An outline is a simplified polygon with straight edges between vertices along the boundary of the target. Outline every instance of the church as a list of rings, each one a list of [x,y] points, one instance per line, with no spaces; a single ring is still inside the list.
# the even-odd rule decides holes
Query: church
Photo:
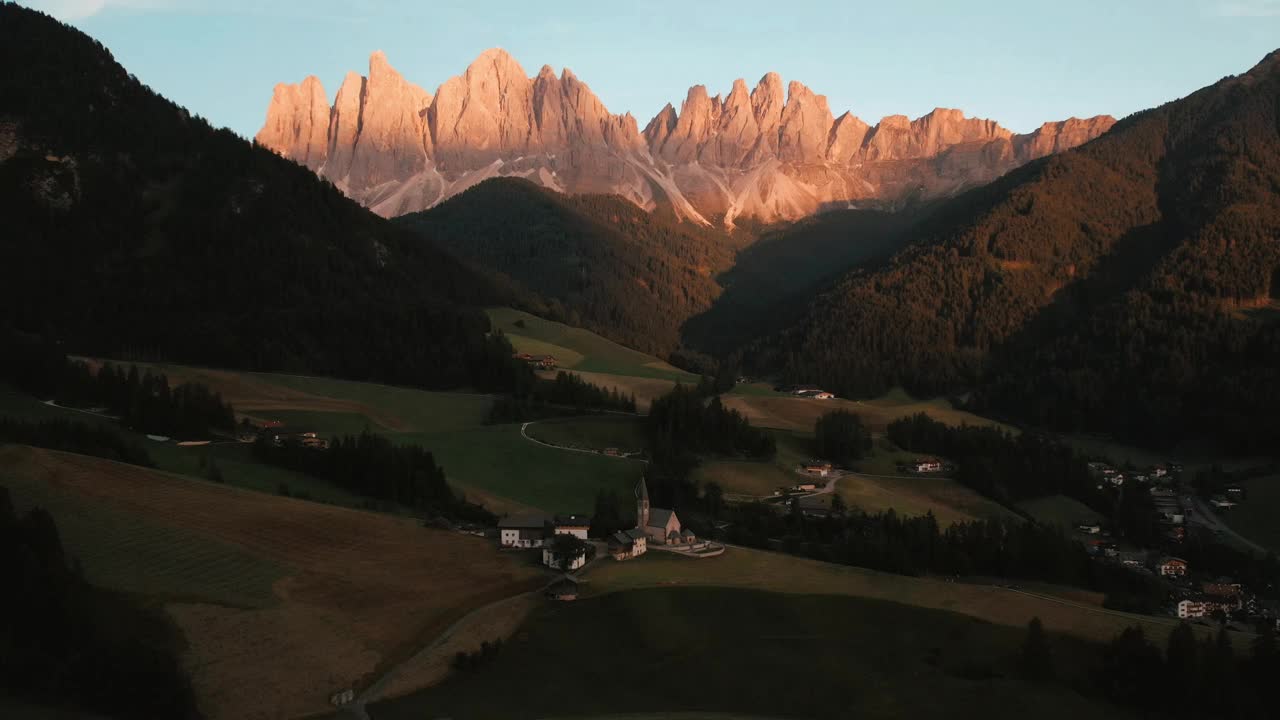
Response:
[[[696,542],[696,537],[692,531],[683,527],[674,509],[651,508],[646,484],[642,477],[636,489],[637,513],[637,527],[645,533],[648,544],[667,545],[684,545]]]

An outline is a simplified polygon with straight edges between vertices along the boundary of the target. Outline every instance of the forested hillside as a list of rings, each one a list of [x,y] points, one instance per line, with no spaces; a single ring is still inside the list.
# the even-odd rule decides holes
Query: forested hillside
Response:
[[[208,365],[311,372],[429,386],[492,385],[499,380],[480,376],[494,365],[479,358],[503,353],[485,346],[486,316],[459,304],[489,304],[502,300],[482,277],[410,233],[366,211],[306,169],[211,125],[154,93],[126,71],[93,39],[40,13],[6,3],[0,7],[0,62],[12,71],[0,74],[0,208],[5,222],[0,245],[0,325],[66,342],[70,351],[109,356],[142,356]]]
[[[876,394],[898,383],[923,394],[977,389],[973,401],[980,409],[1008,412],[1035,423],[1066,429],[1106,430],[1131,440],[1167,445],[1205,436],[1242,450],[1268,451],[1280,447],[1280,430],[1270,417],[1280,397],[1280,323],[1276,323],[1280,273],[1280,53],[1273,53],[1249,73],[1225,80],[1188,97],[1126,119],[1105,136],[1077,149],[1041,160],[943,204],[909,236],[913,243],[881,267],[855,271],[813,302],[796,327],[747,353],[747,359],[763,366],[783,366],[792,380],[818,383],[844,394]]]
[[[676,220],[668,211],[647,212],[618,196],[594,195],[563,196],[519,178],[490,179],[434,208],[398,218],[398,222],[476,266],[505,276],[519,288],[535,292],[545,304],[531,308],[550,318],[587,329],[634,348],[665,357],[679,345],[679,327],[689,317],[708,308],[720,292],[713,275],[730,267],[734,245],[744,241],[745,231],[734,238],[720,231]]]

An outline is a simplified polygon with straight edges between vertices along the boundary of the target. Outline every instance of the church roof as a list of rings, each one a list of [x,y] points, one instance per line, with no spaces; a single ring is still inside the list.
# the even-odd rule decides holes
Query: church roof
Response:
[[[649,515],[648,526],[656,528],[665,528],[669,520],[675,514],[673,510],[660,508],[651,508]]]

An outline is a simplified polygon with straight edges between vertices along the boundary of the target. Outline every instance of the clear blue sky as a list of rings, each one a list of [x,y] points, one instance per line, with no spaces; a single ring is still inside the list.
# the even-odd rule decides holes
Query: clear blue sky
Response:
[[[407,78],[432,92],[487,47],[505,47],[532,75],[544,64],[571,68],[615,112],[632,111],[642,126],[668,101],[678,107],[689,85],[706,84],[711,93],[727,92],[734,78],[745,77],[750,85],[770,69],[826,95],[836,115],[848,109],[872,124],[887,113],[919,116],[937,106],[962,108],[968,115],[993,118],[1015,131],[1027,132],[1046,120],[1107,113],[1118,117],[1174,99],[1228,75],[1243,72],[1280,45],[1280,0],[970,0],[963,2],[912,0],[771,0],[691,0],[669,3],[531,0],[450,2],[393,0],[28,0],[25,4],[51,12],[104,43],[125,67],[166,97],[249,138],[261,127],[274,83],[318,75],[331,99],[346,70],[366,71],[369,52],[380,48]]]

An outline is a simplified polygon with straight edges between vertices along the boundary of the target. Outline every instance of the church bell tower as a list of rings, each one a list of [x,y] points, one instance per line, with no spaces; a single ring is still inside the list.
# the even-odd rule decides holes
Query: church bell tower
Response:
[[[650,503],[646,484],[643,476],[639,482],[636,489],[636,503],[637,527],[643,529],[648,526]]]

